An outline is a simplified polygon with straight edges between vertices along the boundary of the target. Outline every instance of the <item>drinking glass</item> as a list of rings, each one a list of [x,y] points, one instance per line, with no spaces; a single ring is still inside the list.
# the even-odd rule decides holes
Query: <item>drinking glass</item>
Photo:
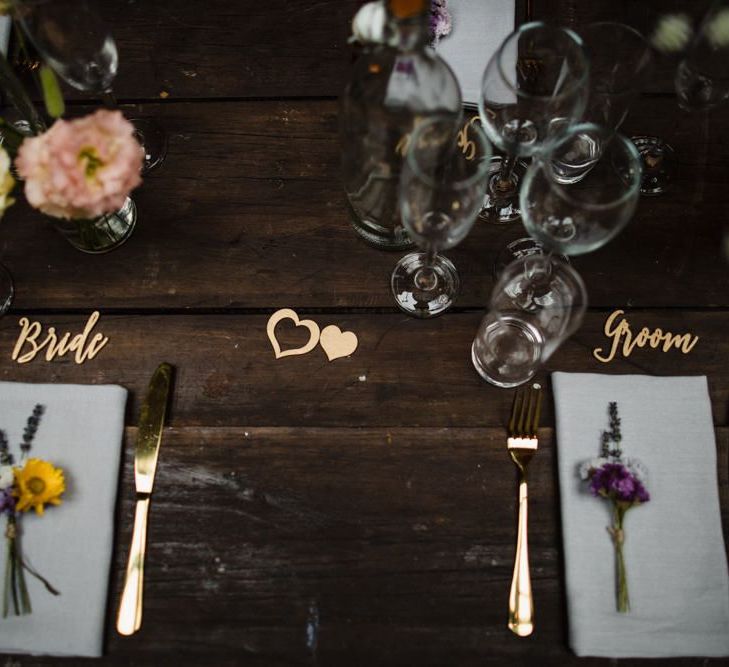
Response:
[[[450,307],[459,292],[460,281],[454,265],[437,252],[453,247],[463,240],[472,227],[481,207],[486,186],[486,176],[490,163],[491,149],[484,133],[476,124],[471,127],[470,135],[471,141],[466,151],[458,140],[459,125],[455,124],[452,117],[434,117],[423,122],[416,127],[407,150],[400,181],[399,197],[402,219],[411,238],[423,251],[408,254],[399,261],[391,275],[391,288],[397,304],[405,312],[415,317],[426,318],[440,314]]]
[[[514,387],[530,380],[540,367],[581,324],[587,305],[587,295],[583,281],[574,269],[564,262],[541,255],[533,255],[516,260],[503,271],[492,293],[489,311],[481,323],[473,343],[471,353],[473,365],[482,378],[495,385],[504,388]]]
[[[90,0],[15,0],[14,7],[19,23],[39,53],[60,77],[76,89],[101,96],[107,106],[116,108],[117,104],[112,92],[112,83],[116,76],[118,67],[118,53],[114,39],[98,11],[96,4]],[[145,154],[143,173],[159,165],[164,160],[167,146],[165,133],[154,120],[147,118],[131,119]]]
[[[518,198],[519,181],[525,165],[518,158],[529,158],[543,150],[573,122],[581,117],[586,103],[589,65],[579,37],[573,31],[534,22],[522,26],[508,37],[489,61],[483,76],[479,107],[480,116],[488,138],[507,156],[493,158],[489,173],[488,190],[480,216],[493,223],[504,224],[519,219]]]
[[[533,161],[525,175],[520,194],[520,203],[524,225],[531,237],[549,249],[568,255],[580,255],[597,249],[616,236],[632,217],[638,202],[642,173],[640,157],[634,144],[612,129],[589,123],[574,125],[564,138],[552,148],[550,155]],[[585,137],[599,149],[588,172],[579,180],[569,183],[560,182],[558,166],[572,161],[572,148],[577,137]]]
[[[725,2],[716,3],[703,20],[699,29],[696,33],[685,57],[679,64],[675,78],[675,84],[680,106],[687,110],[706,110],[717,106],[729,98],[729,5]]]
[[[620,127],[628,113],[630,106],[640,93],[653,61],[650,46],[639,32],[624,24],[613,22],[599,22],[588,25],[579,32],[590,61],[590,72],[587,102],[581,121],[593,123],[615,131]],[[591,169],[599,155],[600,146],[588,135],[576,135],[568,150],[563,150],[561,154],[569,156],[569,161],[555,164],[554,176],[560,183],[572,183],[580,179]],[[554,122],[566,124],[562,118]]]

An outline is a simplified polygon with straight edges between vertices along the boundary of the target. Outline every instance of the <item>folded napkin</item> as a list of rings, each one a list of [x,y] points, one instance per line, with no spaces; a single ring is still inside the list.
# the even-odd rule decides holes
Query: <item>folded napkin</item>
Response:
[[[507,36],[515,29],[515,0],[448,0],[448,8],[452,18],[452,32],[438,43],[436,51],[452,67],[461,87],[464,104],[476,105],[479,98],[483,74],[489,60]]]
[[[555,373],[552,377],[556,409],[557,445],[570,643],[576,655],[610,657],[729,656],[729,582],[718,495],[716,446],[706,377],[661,377]],[[631,611],[624,614],[616,612],[614,549],[605,527],[610,524],[609,501],[591,496],[577,473],[579,463],[599,456],[601,431],[608,430],[608,402],[617,401],[621,423],[623,457],[638,457],[648,470],[647,488],[651,501],[628,511],[625,520],[625,554]]]
[[[0,652],[85,656],[101,656],[113,541],[113,523],[123,436],[126,390],[117,386],[95,386],[32,384],[0,382],[0,429],[4,430],[16,459],[26,421],[38,402],[46,407],[29,455],[46,460],[64,469],[66,489],[61,506],[48,508],[43,518],[29,512],[22,516],[23,554],[35,569],[60,591],[61,596],[53,596],[32,576],[26,575],[33,610],[31,615],[0,618]],[[0,550],[0,572],[5,572],[6,552],[4,544]],[[3,541],[5,519],[1,520]]]

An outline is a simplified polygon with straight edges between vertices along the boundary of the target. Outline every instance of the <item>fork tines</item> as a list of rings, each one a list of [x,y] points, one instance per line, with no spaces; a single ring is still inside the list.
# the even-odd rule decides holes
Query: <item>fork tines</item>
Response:
[[[508,425],[508,447],[536,448],[538,443],[537,436],[541,410],[542,392],[542,386],[536,383],[528,387],[522,387],[518,389],[515,395],[510,419]]]

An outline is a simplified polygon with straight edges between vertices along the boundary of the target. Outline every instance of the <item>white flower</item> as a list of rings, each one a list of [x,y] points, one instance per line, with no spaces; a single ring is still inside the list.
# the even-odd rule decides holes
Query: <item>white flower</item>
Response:
[[[598,457],[585,461],[580,465],[578,469],[580,478],[583,480],[589,479],[593,471],[599,468],[606,463],[608,463],[608,459]]]
[[[626,457],[623,462],[625,466],[637,480],[645,484],[648,478],[648,471],[645,465],[641,461],[636,458],[630,457]]]
[[[661,17],[651,38],[652,45],[658,50],[665,53],[677,52],[682,50],[688,45],[693,31],[691,25],[689,18],[684,14],[671,14]]]
[[[12,466],[7,465],[3,466],[0,466],[0,490],[4,490],[8,488],[13,485],[14,481],[14,477],[13,470]]]
[[[357,41],[363,44],[368,43],[384,43],[385,39],[385,28],[387,17],[384,2],[380,1],[370,2],[364,5],[359,9],[352,22],[352,30],[353,34],[349,42]]]
[[[10,172],[11,161],[5,150],[0,147],[0,218],[7,208],[14,203],[14,200],[9,196],[15,186],[15,182]]]
[[[729,45],[729,8],[725,8],[716,13],[707,26],[707,37],[710,44],[716,48],[722,48]]]

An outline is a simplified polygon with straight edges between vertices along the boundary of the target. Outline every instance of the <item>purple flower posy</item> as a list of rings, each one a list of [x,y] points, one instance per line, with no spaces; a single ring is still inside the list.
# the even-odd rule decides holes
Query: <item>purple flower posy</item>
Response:
[[[602,444],[601,457],[583,462],[578,469],[580,477],[587,482],[589,490],[593,496],[605,498],[612,503],[612,524],[607,528],[615,546],[617,577],[617,608],[619,612],[628,612],[630,607],[623,547],[625,539],[623,524],[627,510],[649,501],[650,496],[646,488],[647,472],[642,463],[634,458],[623,458],[621,446],[622,436],[620,428],[621,423],[616,402],[609,403],[610,429],[603,432],[601,439]]]

